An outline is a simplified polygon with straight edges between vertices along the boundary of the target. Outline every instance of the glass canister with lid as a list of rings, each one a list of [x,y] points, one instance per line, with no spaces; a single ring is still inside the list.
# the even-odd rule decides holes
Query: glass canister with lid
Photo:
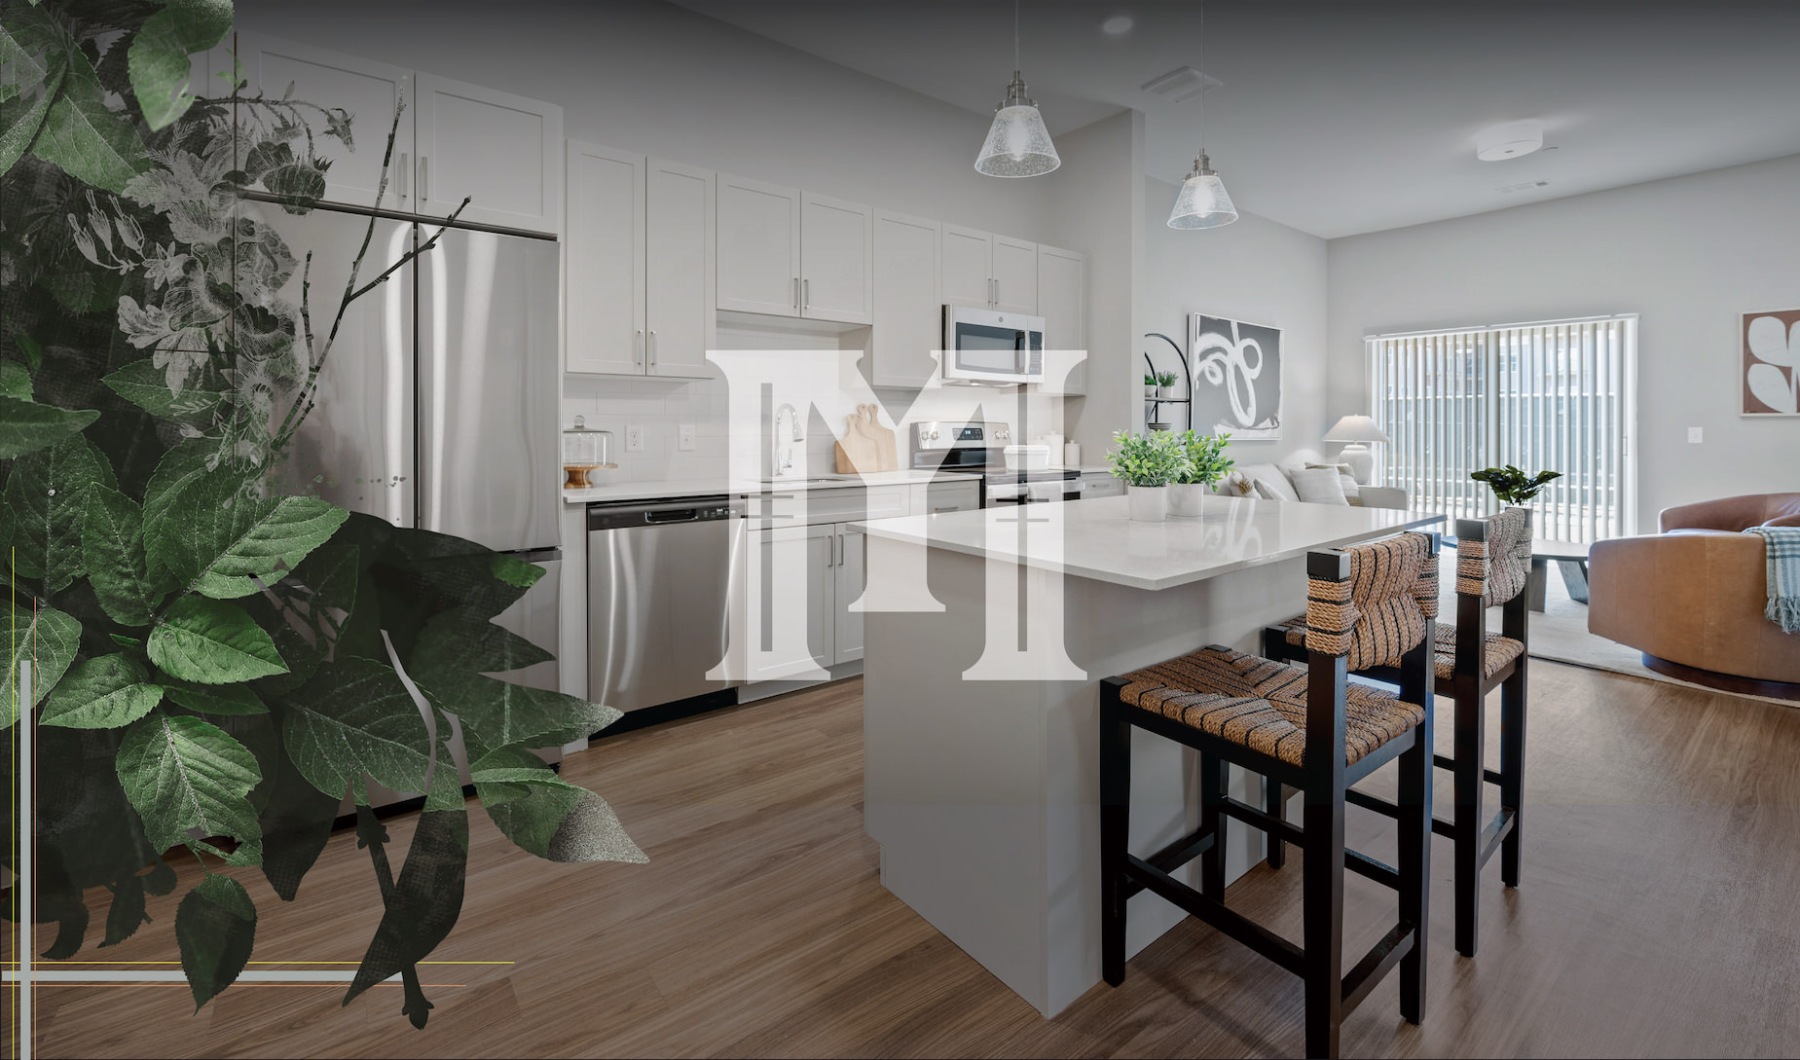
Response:
[[[583,489],[593,486],[590,476],[594,470],[617,468],[617,464],[610,461],[611,432],[585,427],[585,417],[576,416],[573,427],[564,430],[562,435],[563,465],[566,476],[563,489]]]

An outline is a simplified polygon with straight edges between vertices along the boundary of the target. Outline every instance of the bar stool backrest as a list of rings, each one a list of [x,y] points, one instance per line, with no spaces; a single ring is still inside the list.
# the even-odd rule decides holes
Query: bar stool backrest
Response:
[[[1350,559],[1350,577],[1342,582],[1309,575],[1306,646],[1309,651],[1345,656],[1349,671],[1381,666],[1401,666],[1402,658],[1425,637],[1428,622],[1438,614],[1438,571],[1434,536],[1420,533],[1405,533],[1398,536],[1339,550]]]
[[[1456,591],[1459,595],[1480,596],[1484,607],[1498,606],[1511,600],[1526,588],[1531,571],[1532,541],[1529,508],[1511,507],[1483,520],[1458,520]],[[1464,533],[1469,522],[1485,528],[1480,534]]]

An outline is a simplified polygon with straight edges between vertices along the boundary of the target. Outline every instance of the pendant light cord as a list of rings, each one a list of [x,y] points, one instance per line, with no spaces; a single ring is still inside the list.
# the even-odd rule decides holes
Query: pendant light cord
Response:
[[[1206,66],[1205,53],[1206,40],[1205,23],[1205,0],[1200,0],[1199,9],[1199,55],[1201,67],[1201,80],[1198,111],[1200,130],[1197,138],[1200,153],[1204,154],[1205,94],[1207,87],[1204,80],[1211,75]]]
[[[1015,72],[1020,69],[1020,0],[1015,0]]]

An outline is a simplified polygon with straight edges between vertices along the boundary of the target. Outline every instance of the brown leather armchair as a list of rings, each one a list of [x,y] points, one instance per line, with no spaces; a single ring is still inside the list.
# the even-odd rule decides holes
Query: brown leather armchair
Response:
[[[1664,509],[1659,518],[1660,534],[1595,542],[1589,556],[1590,599],[1588,625],[1590,632],[1644,651],[1646,665],[1691,680],[1704,680],[1707,675],[1681,671],[1685,668],[1754,681],[1800,683],[1800,635],[1787,634],[1764,616],[1768,590],[1763,538],[1741,532],[1754,525],[1800,525],[1800,492],[1733,497]]]

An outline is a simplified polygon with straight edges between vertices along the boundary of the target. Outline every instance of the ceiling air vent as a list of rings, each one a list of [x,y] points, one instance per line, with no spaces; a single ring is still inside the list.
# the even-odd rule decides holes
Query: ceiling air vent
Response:
[[[1545,178],[1540,180],[1527,181],[1500,187],[1497,191],[1503,194],[1512,194],[1540,189],[1548,186],[1551,182]]]
[[[1192,66],[1183,66],[1152,79],[1141,86],[1142,91],[1173,102],[1184,102],[1199,96],[1202,92],[1220,87],[1222,82]]]

